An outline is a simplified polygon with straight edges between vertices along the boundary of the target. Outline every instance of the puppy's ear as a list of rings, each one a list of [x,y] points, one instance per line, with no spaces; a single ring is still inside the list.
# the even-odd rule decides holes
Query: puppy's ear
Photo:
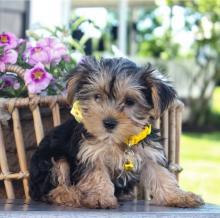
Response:
[[[71,73],[68,77],[67,86],[66,84],[67,94],[67,101],[69,105],[72,105],[75,93],[76,93],[77,87],[80,82],[82,75],[82,73],[77,70],[77,67],[73,69]]]
[[[158,71],[154,69],[153,69],[151,65],[148,65],[146,68],[142,69],[142,74],[145,85],[148,91],[150,88],[150,94],[151,100],[153,107],[153,111],[154,111],[153,115],[155,119],[159,118],[162,113],[170,106],[177,96],[177,94],[170,82]]]
[[[82,59],[76,66],[69,74],[67,77],[67,86],[66,84],[67,92],[67,101],[69,105],[72,105],[74,98],[80,90],[83,85],[84,84],[85,84],[88,77],[90,73],[92,73],[94,70],[94,65],[95,67],[97,63],[95,58],[87,56],[86,56],[82,58]]]

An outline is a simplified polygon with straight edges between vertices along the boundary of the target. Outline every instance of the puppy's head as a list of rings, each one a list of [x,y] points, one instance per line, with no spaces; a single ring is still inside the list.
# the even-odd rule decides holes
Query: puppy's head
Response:
[[[68,100],[71,105],[77,100],[79,101],[83,118],[82,122],[87,131],[100,140],[110,140],[117,144],[121,144],[132,135],[138,134],[149,121],[152,117],[156,119],[172,102],[176,96],[176,92],[167,80],[157,71],[148,66],[145,68],[138,67],[135,63],[123,58],[115,59],[102,59],[98,61],[94,58],[90,57],[85,57],[75,68],[70,75],[67,86],[68,92]]]

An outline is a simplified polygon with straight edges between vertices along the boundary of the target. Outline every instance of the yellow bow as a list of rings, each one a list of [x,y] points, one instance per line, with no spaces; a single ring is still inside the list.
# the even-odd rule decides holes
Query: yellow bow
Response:
[[[82,121],[83,117],[81,112],[80,103],[78,100],[74,102],[70,113],[72,114],[79,123]]]
[[[150,124],[146,126],[141,132],[136,135],[130,136],[125,142],[129,147],[133,147],[132,146],[137,144],[144,139],[149,135],[151,134],[151,126]]]

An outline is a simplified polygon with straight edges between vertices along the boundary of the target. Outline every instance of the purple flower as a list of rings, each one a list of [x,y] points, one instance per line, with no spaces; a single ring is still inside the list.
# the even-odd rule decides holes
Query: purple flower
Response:
[[[27,41],[25,39],[21,38],[19,38],[18,41],[18,45],[21,45],[25,43]]]
[[[47,88],[51,81],[53,77],[52,76],[52,75],[45,70],[43,64],[41,63],[39,63],[34,66],[34,67],[30,69],[25,71],[24,78],[26,84],[30,93],[39,93],[46,88]]]
[[[0,46],[4,46],[5,51],[6,50],[14,48],[16,48],[18,44],[18,40],[16,36],[13,33],[8,32],[0,34]]]
[[[0,79],[0,90],[6,88],[12,88],[16,90],[20,88],[20,84],[17,79],[15,75],[9,74],[5,74],[1,76]]]
[[[55,38],[50,37],[40,40],[37,44],[37,45],[43,47],[47,50],[50,55],[50,63],[57,64],[67,55],[67,49],[63,43],[62,43],[58,40]]]
[[[40,62],[40,63],[45,64],[49,64],[50,62],[50,55],[48,51],[42,46],[36,45],[37,46],[33,46],[29,43],[28,42],[27,47],[23,55],[23,58],[28,64],[33,65],[34,65]]]
[[[71,60],[71,56],[69,55],[65,55],[64,54],[63,59],[65,62],[70,62]]]
[[[45,38],[37,42],[34,46],[29,43],[23,55],[23,59],[28,63],[31,65],[34,65],[40,62],[41,63],[45,65],[47,64],[51,64],[51,63],[56,65],[57,64],[62,60],[62,58],[66,57],[67,53],[67,49],[64,44],[63,44],[55,38],[50,38],[52,37],[48,38]]]
[[[12,50],[5,50],[1,56],[0,54],[0,71],[3,72],[5,71],[5,64],[15,64],[17,61],[18,53],[14,50],[10,49]]]

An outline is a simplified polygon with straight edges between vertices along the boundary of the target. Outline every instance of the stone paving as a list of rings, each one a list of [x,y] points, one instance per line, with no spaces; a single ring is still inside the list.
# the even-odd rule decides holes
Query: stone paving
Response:
[[[39,218],[90,218],[88,217],[97,218],[126,218],[130,217],[139,218],[199,218],[220,218],[220,206],[211,204],[207,204],[199,208],[193,209],[170,208],[168,207],[160,207],[147,204],[143,201],[133,202],[120,203],[119,208],[115,209],[75,209],[68,207],[50,205],[38,202],[30,202],[28,203],[21,200],[10,201],[10,200],[5,201],[0,199],[0,218]]]

